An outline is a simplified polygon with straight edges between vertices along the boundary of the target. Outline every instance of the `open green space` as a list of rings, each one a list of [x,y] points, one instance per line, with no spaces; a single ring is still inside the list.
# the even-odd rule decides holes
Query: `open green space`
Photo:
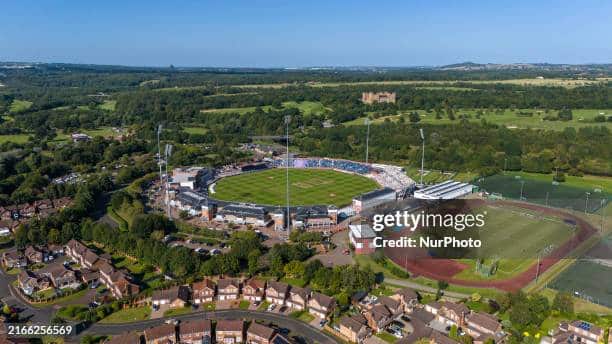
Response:
[[[293,318],[298,319],[304,322],[309,323],[314,320],[315,317],[307,311],[305,310],[301,310],[303,311],[295,311],[289,314],[289,316]]]
[[[612,189],[612,178],[608,177],[587,176],[583,177],[566,176],[566,182],[553,184],[552,174],[540,174],[520,172],[507,172],[493,176],[479,179],[474,183],[486,192],[500,194],[505,198],[518,199],[522,196],[526,201],[561,208],[569,208],[583,212],[586,208],[590,212],[594,212],[602,207],[602,200],[606,204]],[[587,191],[589,195],[589,200],[587,204]]]
[[[578,128],[588,126],[597,126],[602,125],[612,129],[612,122],[595,122],[595,117],[601,114],[608,116],[612,115],[612,109],[572,109],[573,116],[572,120],[566,121],[555,121],[543,120],[546,115],[556,115],[557,110],[550,110],[547,114],[544,110],[524,109],[515,109],[517,110],[506,109],[500,112],[484,109],[482,115],[478,116],[476,109],[459,109],[455,111],[455,120],[450,120],[444,112],[440,118],[436,118],[435,112],[427,112],[424,110],[407,110],[395,115],[378,116],[374,113],[368,114],[373,117],[372,124],[380,124],[389,121],[395,122],[402,118],[408,123],[409,121],[409,113],[415,111],[419,114],[420,118],[419,124],[423,123],[428,124],[447,124],[460,123],[462,115],[467,115],[466,119],[471,122],[481,122],[483,119],[490,123],[505,126],[510,129],[523,129],[527,128],[534,129],[562,130],[568,127],[573,127]],[[365,121],[366,117],[361,117],[344,123],[344,125],[365,125]],[[532,116],[523,116],[519,113],[530,113]]]
[[[561,246],[574,235],[574,228],[565,223],[561,219],[552,217],[544,217],[537,213],[520,208],[500,208],[492,206],[485,206],[474,210],[475,213],[486,213],[485,225],[482,229],[478,229],[478,237],[482,242],[482,246],[478,251],[478,256],[484,259],[486,266],[497,260],[497,271],[491,276],[487,276],[476,271],[476,261],[472,259],[460,260],[465,264],[470,265],[469,269],[464,270],[454,277],[471,280],[480,280],[503,279],[508,278],[525,270],[534,263],[536,258],[543,248],[553,248]]]
[[[182,315],[191,313],[194,310],[189,306],[184,306],[186,307],[172,308],[164,312],[164,317],[170,317]]]
[[[32,106],[33,103],[29,101],[24,100],[14,99],[11,104],[9,108],[9,112],[14,113],[16,113],[24,111],[28,109]]]
[[[304,115],[320,115],[325,113],[331,110],[319,102],[309,101],[303,101],[299,102],[291,101],[281,103],[283,108],[296,108],[300,110]],[[258,107],[242,107],[238,108],[228,108],[208,109],[204,109],[200,111],[203,113],[234,113],[243,114],[255,111]],[[274,108],[270,105],[259,106],[262,110],[267,111]]]
[[[376,182],[363,176],[329,170],[315,169],[289,169],[290,192],[290,205],[331,205],[342,206],[350,203],[353,197],[378,188]],[[222,179],[216,183],[212,197],[220,200],[235,201],[269,205],[284,205],[286,201],[286,173],[284,169],[270,169],[265,171],[243,174]]]
[[[147,306],[140,306],[142,307],[127,308],[111,314],[100,321],[100,323],[122,323],[140,321],[149,319],[151,312],[151,307]]]
[[[100,109],[108,111],[114,111],[117,103],[115,100],[105,100],[103,103],[98,106]]]
[[[30,134],[12,134],[10,135],[0,135],[0,144],[7,142],[22,144],[28,142]]]

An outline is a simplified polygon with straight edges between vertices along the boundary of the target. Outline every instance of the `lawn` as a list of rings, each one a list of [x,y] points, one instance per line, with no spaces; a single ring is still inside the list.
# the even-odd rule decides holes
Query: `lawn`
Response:
[[[0,144],[7,142],[17,143],[18,144],[22,144],[28,142],[30,134],[13,134],[11,135],[0,135]]]
[[[201,309],[207,311],[214,311],[216,309],[216,305],[215,302],[207,302],[203,304],[202,303]]]
[[[300,320],[306,323],[309,323],[314,320],[315,317],[307,311],[305,310],[301,310],[303,311],[295,311],[289,314],[290,317]]]
[[[250,304],[250,302],[246,300],[241,300],[239,304],[239,308],[245,310],[249,308]]]
[[[114,313],[101,320],[100,323],[122,323],[140,321],[149,319],[151,312],[151,307],[147,306],[137,307],[124,309]]]
[[[33,103],[29,101],[24,100],[14,99],[10,106],[9,111],[12,113],[16,113],[24,111],[30,108],[31,107]]]
[[[117,103],[115,100],[105,100],[103,103],[98,106],[100,109],[108,111],[114,111]]]
[[[33,304],[34,307],[47,307],[50,305],[61,304],[65,304],[72,301],[77,300],[83,297],[88,293],[89,289],[88,288],[84,288],[72,294],[65,296],[57,298],[49,302]]]
[[[377,333],[376,336],[381,339],[388,343],[394,343],[399,339],[389,333],[384,331],[381,332]]]
[[[290,191],[290,204],[294,206],[299,205],[331,205],[342,206],[350,203],[353,197],[379,188],[375,181],[362,176],[339,172],[331,170],[305,169],[289,169]],[[269,205],[285,205],[286,199],[285,187],[286,183],[285,169],[270,169],[260,172],[243,174],[222,179],[216,183],[212,197],[220,200],[235,201]]]
[[[415,111],[419,114],[420,118],[419,124],[423,123],[428,124],[453,124],[460,123],[460,115],[468,115],[467,120],[471,122],[479,122],[483,119],[490,123],[505,126],[510,129],[526,129],[524,128],[537,129],[562,130],[568,127],[573,127],[577,128],[596,125],[597,126],[602,125],[612,129],[612,122],[595,122],[594,118],[601,113],[608,115],[612,115],[612,109],[572,109],[573,119],[569,121],[547,121],[542,119],[547,115],[556,115],[557,112],[552,110],[547,114],[540,110],[526,109],[518,109],[514,110],[508,109],[498,113],[494,111],[487,113],[485,109],[485,114],[478,118],[476,114],[477,110],[473,109],[458,109],[455,113],[456,120],[450,120],[444,112],[439,120],[434,112],[427,113],[425,110],[407,110],[395,115],[381,116],[372,120],[372,124],[380,124],[388,120],[396,123],[402,116],[407,124],[409,122],[408,113]],[[345,125],[365,125],[366,116],[343,123]],[[519,116],[519,112],[528,113],[532,113],[532,116]],[[370,116],[375,115],[373,112]]]
[[[207,133],[209,131],[207,128],[199,127],[186,127],[182,130],[189,134],[199,135],[203,135]]]
[[[257,309],[260,311],[264,311],[267,310],[267,309],[271,303],[267,301],[264,300],[264,302],[263,300]]]
[[[182,315],[191,313],[193,310],[191,306],[185,306],[187,307],[173,308],[168,310],[163,313],[164,317],[170,317]]]

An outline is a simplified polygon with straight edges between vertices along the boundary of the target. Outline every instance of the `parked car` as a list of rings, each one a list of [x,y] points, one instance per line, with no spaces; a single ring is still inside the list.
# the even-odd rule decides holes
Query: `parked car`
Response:
[[[268,311],[272,311],[276,308],[276,304],[270,304],[267,309]]]

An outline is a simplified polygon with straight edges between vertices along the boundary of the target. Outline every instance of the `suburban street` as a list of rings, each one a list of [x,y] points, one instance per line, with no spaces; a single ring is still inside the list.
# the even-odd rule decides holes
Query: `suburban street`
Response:
[[[172,317],[175,319],[183,321],[199,319],[234,319],[257,320],[273,323],[289,330],[292,334],[303,338],[307,343],[339,343],[336,339],[319,329],[313,327],[296,319],[282,315],[272,313],[257,311],[234,309],[210,311],[203,311]],[[119,324],[108,324],[96,323],[80,333],[79,336],[97,334],[112,335],[132,331],[143,331],[148,328],[154,326],[164,323],[167,318],[166,318]]]

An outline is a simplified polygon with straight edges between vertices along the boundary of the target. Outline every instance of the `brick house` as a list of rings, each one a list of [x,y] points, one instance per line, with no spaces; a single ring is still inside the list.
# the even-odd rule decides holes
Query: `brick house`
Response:
[[[334,298],[325,295],[320,293],[314,292],[308,302],[309,313],[310,313],[320,318],[326,318],[333,310],[335,306],[336,302]]]
[[[266,282],[262,280],[252,278],[245,282],[242,291],[242,295],[244,300],[255,302],[259,302],[263,300],[265,293],[266,286]]]
[[[16,250],[10,250],[2,253],[2,262],[6,268],[21,268],[27,266],[27,260],[24,255],[20,252]]]
[[[177,343],[176,334],[176,330],[175,325],[171,324],[162,324],[145,330],[144,332],[145,342],[148,344],[172,344]]]
[[[199,282],[193,283],[192,290],[192,299],[195,304],[201,304],[213,301],[216,293],[216,285],[210,279],[206,279]]]
[[[496,316],[486,313],[478,312],[474,312],[465,317],[465,322],[464,331],[471,336],[477,341],[482,342],[489,338],[493,338],[496,342],[503,337],[502,326],[499,320]]]
[[[303,310],[307,307],[311,292],[310,288],[292,287],[289,292],[289,296],[286,302],[287,306],[294,310]]]
[[[212,325],[211,320],[204,319],[200,320],[187,321],[181,324],[179,328],[179,339],[180,343],[187,344],[193,344],[212,343]]]
[[[409,288],[406,288],[399,290],[394,294],[390,297],[399,301],[401,304],[405,313],[409,313],[419,304],[418,295],[415,291]]]
[[[242,343],[244,339],[244,322],[241,320],[218,320],[217,322],[215,331],[216,335],[216,343],[222,343],[227,344]]]
[[[357,314],[352,316],[344,316],[340,319],[339,328],[339,332],[346,338],[350,341],[356,343],[360,343],[367,337],[371,334],[371,330],[367,327],[367,319],[360,314]]]
[[[176,286],[171,288],[162,290],[157,290],[153,292],[151,300],[152,300],[152,304],[158,306],[163,305],[167,305],[171,308],[178,308],[185,307],[189,301],[189,288],[186,286]]]
[[[273,281],[269,281],[267,285],[265,292],[266,297],[266,301],[281,306],[285,304],[285,301],[288,295],[289,289],[289,285],[285,283]]]
[[[253,321],[249,327],[247,331],[247,343],[252,344],[271,344],[273,338],[275,334],[275,330],[271,328],[257,323]]]
[[[220,279],[217,284],[217,292],[218,290],[217,296],[218,300],[222,301],[225,300],[236,300],[239,298],[240,288],[240,284],[238,280],[232,279]]]
[[[49,265],[44,268],[37,271],[39,275],[48,277],[55,288],[61,289],[66,288],[76,289],[80,287],[81,284],[79,280],[78,280],[74,271],[68,269],[59,263],[55,265]]]

